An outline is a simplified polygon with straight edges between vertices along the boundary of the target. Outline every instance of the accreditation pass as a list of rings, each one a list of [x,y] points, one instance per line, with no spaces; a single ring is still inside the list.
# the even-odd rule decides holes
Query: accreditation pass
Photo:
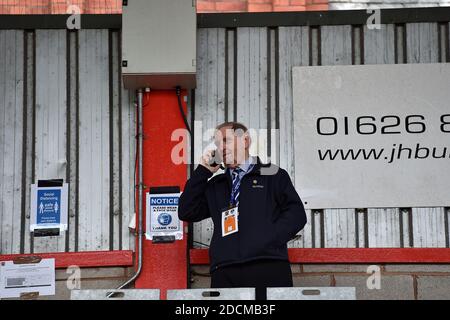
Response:
[[[223,211],[222,212],[222,236],[224,237],[234,233],[238,232],[238,210],[237,206],[233,206],[228,209]]]

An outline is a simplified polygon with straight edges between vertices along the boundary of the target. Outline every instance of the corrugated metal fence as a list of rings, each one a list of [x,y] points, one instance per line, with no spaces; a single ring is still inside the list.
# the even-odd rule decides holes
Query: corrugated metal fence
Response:
[[[210,128],[224,120],[238,120],[255,129],[280,129],[275,137],[266,138],[267,143],[258,143],[258,151],[270,156],[274,161],[294,176],[293,116],[291,70],[295,66],[414,63],[449,62],[449,23],[444,23],[381,24],[381,29],[369,29],[366,25],[296,26],[268,28],[263,27],[215,28],[200,29],[198,35],[198,88],[196,92],[195,118],[203,121],[203,128]],[[308,223],[298,239],[288,244],[292,247],[449,247],[449,208],[385,208],[373,209],[357,208],[359,209],[308,210]],[[198,247],[203,247],[200,243],[208,244],[211,238],[213,226],[211,220],[195,224],[194,238]]]
[[[39,29],[35,30],[0,30],[0,253],[102,250],[134,248],[133,237],[127,228],[134,211],[135,125],[134,94],[122,89],[120,78],[120,31],[103,29],[72,31]],[[449,23],[407,23],[382,25],[381,30],[371,30],[361,25],[213,28],[199,28],[197,59],[198,72],[194,106],[189,116],[202,121],[203,131],[222,121],[236,119],[255,129],[279,129],[277,134],[257,144],[259,153],[267,155],[294,176],[291,67],[309,65],[449,62]],[[307,211],[309,222],[300,238],[290,243],[291,247],[449,247],[449,208],[408,208],[353,209]],[[63,178],[70,183],[69,208],[69,231],[61,237],[33,238],[29,232],[30,184],[38,179]],[[210,220],[194,224],[194,241],[209,244],[213,227]]]
[[[135,158],[135,124],[134,95],[122,90],[119,73],[120,57],[120,30],[81,30],[77,33],[64,30],[0,30],[0,253],[71,251],[126,249],[134,247],[133,238],[128,229],[128,224],[134,212],[134,197],[133,193]],[[38,179],[47,179],[62,178],[70,184],[69,205],[69,231],[61,237],[32,238],[29,232],[30,184]]]

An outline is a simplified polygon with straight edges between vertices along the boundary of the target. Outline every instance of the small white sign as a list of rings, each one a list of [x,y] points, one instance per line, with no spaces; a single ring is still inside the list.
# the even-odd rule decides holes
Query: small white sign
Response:
[[[39,296],[50,295],[55,295],[55,261],[54,257],[49,259],[43,259],[37,263],[32,263],[16,264],[12,261],[6,261],[0,262],[0,298],[19,298],[24,293],[38,292]]]
[[[175,236],[175,240],[181,240],[183,236],[182,224],[178,217],[178,202],[181,193],[155,194],[146,193],[146,238],[152,241],[154,236]]]
[[[60,228],[60,233],[67,230],[68,196],[68,184],[64,183],[62,187],[39,187],[35,184],[31,184],[31,215],[30,230],[32,233],[36,229]]]

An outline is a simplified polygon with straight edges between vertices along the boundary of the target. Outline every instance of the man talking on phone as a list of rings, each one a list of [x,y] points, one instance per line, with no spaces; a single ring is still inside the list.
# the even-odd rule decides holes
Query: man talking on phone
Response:
[[[212,288],[255,287],[256,300],[266,300],[266,287],[293,287],[292,274],[288,258],[287,243],[306,225],[306,214],[301,200],[295,189],[287,172],[277,166],[262,164],[259,157],[250,156],[249,151],[251,140],[248,130],[243,124],[236,122],[226,122],[216,127],[214,139],[217,149],[208,151],[202,156],[201,161],[186,184],[179,201],[179,219],[190,222],[197,222],[211,217],[214,224],[214,230],[209,251]],[[222,167],[225,171],[212,177]],[[222,161],[225,166],[219,165]]]

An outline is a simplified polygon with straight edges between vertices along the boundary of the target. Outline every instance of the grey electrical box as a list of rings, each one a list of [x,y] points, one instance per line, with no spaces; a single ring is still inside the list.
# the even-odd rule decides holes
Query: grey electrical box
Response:
[[[133,89],[149,87],[153,89],[172,89],[177,86],[187,89],[196,88],[196,15],[195,0],[129,0],[123,2],[122,25],[122,71],[124,86],[128,89]]]

